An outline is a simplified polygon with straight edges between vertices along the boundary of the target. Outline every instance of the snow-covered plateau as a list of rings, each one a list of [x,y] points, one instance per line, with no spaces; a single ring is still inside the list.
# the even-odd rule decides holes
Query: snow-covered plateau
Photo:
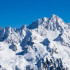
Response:
[[[70,70],[70,28],[69,24],[67,24],[59,17],[55,15],[53,15],[49,18],[46,18],[46,17],[39,19],[28,26],[24,25],[22,27],[18,28],[4,27],[6,28],[0,28],[0,70]]]

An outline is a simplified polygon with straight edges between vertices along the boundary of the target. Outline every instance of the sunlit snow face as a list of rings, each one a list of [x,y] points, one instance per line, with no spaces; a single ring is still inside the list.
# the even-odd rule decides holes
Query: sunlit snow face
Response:
[[[1,67],[0,67],[1,69],[14,70],[18,69],[25,70],[28,68],[29,68],[33,69],[38,70],[40,66],[41,68],[43,64],[40,62],[44,62],[44,63],[49,61],[50,63],[52,60],[52,66],[55,63],[58,68],[58,63],[56,62],[62,62],[63,67],[67,67],[70,68],[70,47],[69,49],[70,43],[70,28],[69,30],[68,25],[63,22],[62,19],[55,15],[54,15],[49,19],[45,17],[41,19],[39,19],[31,24],[32,25],[26,26],[22,26],[21,28],[17,28],[13,29],[9,27],[7,27],[1,31],[0,32],[0,63]],[[50,64],[49,67],[50,69]]]

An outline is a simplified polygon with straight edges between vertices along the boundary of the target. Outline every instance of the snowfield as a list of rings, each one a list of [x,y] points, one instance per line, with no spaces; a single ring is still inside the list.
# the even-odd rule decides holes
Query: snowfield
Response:
[[[68,23],[68,25],[59,17],[55,15],[53,15],[49,18],[46,18],[46,17],[39,19],[38,20],[33,22],[31,25],[27,26],[25,25],[19,28],[17,28],[5,27],[3,30],[1,27],[0,32],[0,70],[70,70],[70,27]]]

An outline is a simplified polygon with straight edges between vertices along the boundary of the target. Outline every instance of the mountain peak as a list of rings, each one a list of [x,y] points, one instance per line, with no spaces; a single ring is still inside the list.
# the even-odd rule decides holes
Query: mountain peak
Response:
[[[42,19],[43,21],[47,21],[49,19],[47,17],[43,17]]]
[[[44,27],[46,27],[47,30],[57,30],[55,29],[59,30],[63,30],[66,26],[67,28],[67,24],[65,24],[65,22],[58,16],[54,14],[49,18],[44,17],[40,19],[39,19],[31,24],[31,25],[28,26],[29,29],[33,29],[38,28],[39,24],[40,25]]]
[[[57,15],[53,14],[52,13],[52,17],[57,17]]]
[[[54,14],[50,17],[50,20],[56,20],[61,19],[62,20],[60,17]]]
[[[30,25],[28,27],[25,25],[21,26],[23,27],[12,29],[14,28],[8,27],[7,27],[3,29],[0,30],[0,70],[51,70],[49,69],[54,70],[52,69],[57,70],[55,69],[62,70],[60,69],[65,70],[70,70],[70,33],[70,29],[67,28],[67,24],[64,23],[62,19],[55,15],[52,15],[52,17],[50,19],[45,17],[37,20],[38,21],[35,21]],[[69,69],[67,69],[68,67]]]

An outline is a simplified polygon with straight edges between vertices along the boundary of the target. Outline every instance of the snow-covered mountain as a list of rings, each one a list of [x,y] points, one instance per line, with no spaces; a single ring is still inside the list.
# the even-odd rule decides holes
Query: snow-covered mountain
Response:
[[[25,25],[19,28],[17,28],[5,27],[4,29],[0,28],[0,70],[70,70],[70,27],[59,17],[55,15],[53,15],[49,18],[46,18],[46,17],[39,19],[38,20],[33,22],[31,25],[27,26]]]
[[[70,27],[70,23],[68,23],[69,28]]]

